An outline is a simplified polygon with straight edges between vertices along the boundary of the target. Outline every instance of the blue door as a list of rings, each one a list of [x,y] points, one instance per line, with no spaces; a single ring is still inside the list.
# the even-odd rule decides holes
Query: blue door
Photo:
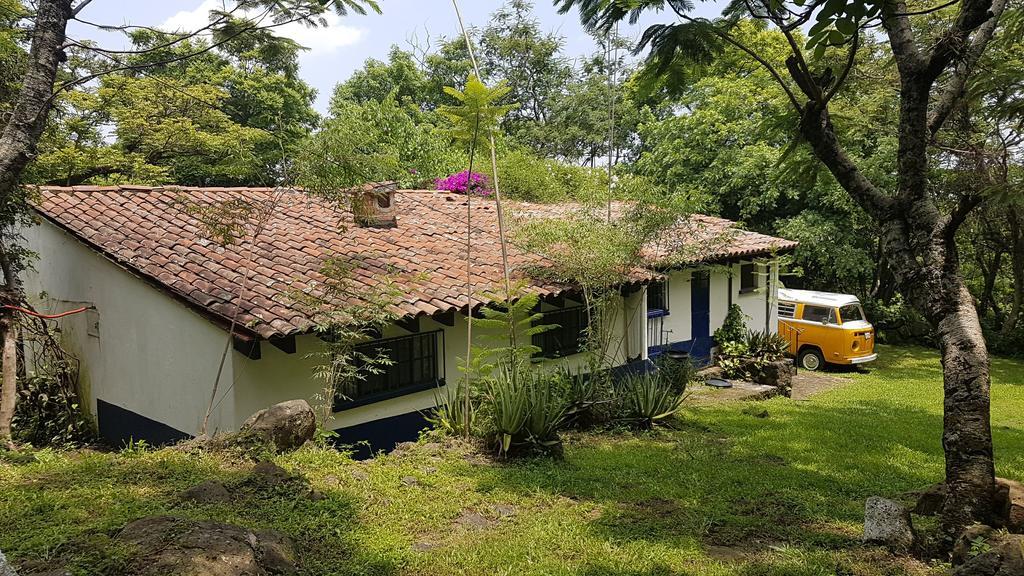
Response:
[[[696,364],[706,364],[710,357],[710,351],[712,344],[712,340],[710,332],[710,273],[706,271],[693,271],[691,281],[691,333],[692,343],[690,351],[690,357]]]

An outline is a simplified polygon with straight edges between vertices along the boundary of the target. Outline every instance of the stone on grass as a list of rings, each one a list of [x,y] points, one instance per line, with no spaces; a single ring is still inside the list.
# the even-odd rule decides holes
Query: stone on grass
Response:
[[[416,486],[419,482],[417,478],[412,476],[405,476],[401,478],[402,484],[406,486]]]
[[[183,491],[180,496],[181,500],[194,502],[200,504],[213,504],[229,502],[231,499],[231,495],[224,485],[214,480],[207,480],[198,484]]]
[[[946,485],[943,483],[938,483],[927,488],[919,494],[914,508],[912,513],[924,516],[933,516],[940,512],[947,495]]]
[[[492,508],[496,514],[500,517],[510,517],[516,514],[516,510],[515,506],[507,504],[493,504]]]
[[[757,370],[757,378],[754,378],[758,384],[768,385],[779,389],[782,394],[788,396],[792,388],[792,383],[794,367],[792,360],[788,359],[783,359],[768,363]]]
[[[314,437],[316,430],[316,422],[313,410],[305,400],[292,400],[277,404],[253,414],[241,425],[241,432],[254,433],[273,443],[278,452],[286,452],[296,449]]]
[[[966,529],[960,536],[955,543],[951,552],[951,561],[954,566],[959,565],[964,563],[972,557],[972,550],[976,547],[977,543],[987,543],[992,537],[996,533],[996,529],[990,526],[981,524],[974,524]]]
[[[902,505],[895,501],[880,497],[874,496],[867,499],[865,506],[864,542],[884,546],[894,551],[903,552],[910,550],[914,543],[914,535],[909,511]]]
[[[454,524],[464,529],[475,530],[484,529],[492,527],[496,522],[489,519],[478,513],[466,510],[462,512],[459,517],[455,519]]]
[[[1016,481],[997,477],[996,482],[997,493],[995,509],[999,525],[1011,533],[1020,534],[1024,533],[1024,484]]]
[[[968,557],[953,571],[953,576],[1019,576],[1024,574],[1024,535],[999,533],[993,531],[985,541],[972,546],[968,547]]]
[[[2,551],[0,551],[0,576],[17,576],[17,574],[13,567],[9,564],[7,560]]]
[[[193,520],[169,516],[154,516],[140,519],[125,526],[115,539],[120,543],[130,546],[134,553],[125,572],[126,576],[162,576],[170,574],[185,576],[268,576],[274,574],[294,574],[296,570],[294,546],[286,536],[272,531],[254,532],[238,526],[206,520]]]

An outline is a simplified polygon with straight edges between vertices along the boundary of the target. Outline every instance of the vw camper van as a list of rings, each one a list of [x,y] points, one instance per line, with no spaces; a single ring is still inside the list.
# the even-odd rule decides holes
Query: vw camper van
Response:
[[[789,353],[795,357],[800,368],[813,371],[822,368],[826,363],[843,365],[860,364],[873,361],[878,357],[874,350],[875,332],[873,326],[868,322],[858,299],[852,295],[781,288],[778,292],[778,334],[790,342]]]

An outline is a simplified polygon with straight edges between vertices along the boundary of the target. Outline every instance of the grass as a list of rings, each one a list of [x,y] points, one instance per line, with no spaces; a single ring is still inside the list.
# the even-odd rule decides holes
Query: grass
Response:
[[[234,503],[204,506],[181,503],[176,494],[204,479],[217,478],[229,485],[241,483],[249,466],[206,455],[169,450],[112,453],[39,451],[29,463],[0,462],[0,550],[17,562],[36,560],[66,564],[75,574],[119,574],[127,553],[111,540],[123,524],[145,515],[163,513],[226,521],[254,528],[276,528],[298,542],[303,574],[445,575],[454,574],[663,575],[855,575],[941,574],[942,570],[859,545],[864,500],[871,495],[895,496],[940,480],[943,468],[941,445],[941,374],[935,352],[923,349],[885,347],[871,373],[838,374],[851,382],[801,402],[781,398],[750,405],[735,403],[686,408],[674,429],[642,433],[573,434],[567,438],[565,461],[533,460],[500,465],[458,446],[427,445],[360,463],[336,451],[308,448],[277,458],[279,464],[306,477],[324,497],[315,501],[297,493],[243,493]],[[1024,480],[1024,363],[993,360],[992,419],[999,475]]]

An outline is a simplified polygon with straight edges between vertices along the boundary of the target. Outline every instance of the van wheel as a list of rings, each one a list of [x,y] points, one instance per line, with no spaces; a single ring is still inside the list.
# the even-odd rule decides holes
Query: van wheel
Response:
[[[800,352],[798,358],[798,364],[800,368],[810,371],[816,371],[820,369],[824,366],[825,362],[823,355],[817,348],[806,348]]]

